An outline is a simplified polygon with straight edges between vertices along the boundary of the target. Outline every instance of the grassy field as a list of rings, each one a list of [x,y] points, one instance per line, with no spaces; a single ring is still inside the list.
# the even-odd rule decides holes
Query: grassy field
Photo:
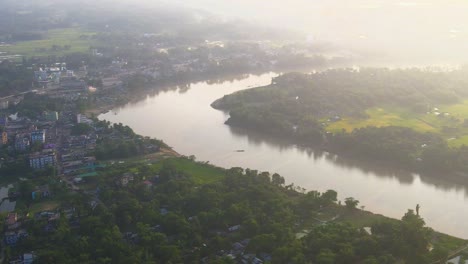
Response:
[[[433,116],[430,114],[422,115],[424,114],[415,114],[402,109],[388,108],[372,108],[365,111],[369,118],[363,119],[345,117],[341,120],[337,122],[331,123],[327,126],[327,130],[331,132],[337,132],[343,129],[350,133],[353,129],[371,126],[379,127],[390,126],[397,126],[408,127],[421,132],[437,132],[441,126],[440,121],[434,123]]]
[[[60,56],[67,53],[80,52],[88,52],[92,41],[88,38],[96,33],[85,31],[79,28],[67,28],[65,29],[59,29],[51,30],[44,34],[44,39],[40,40],[26,41],[18,42],[12,45],[6,46],[0,46],[0,52],[7,52],[7,54],[12,55],[19,54],[27,57],[36,56],[44,56],[55,55]],[[52,49],[53,45],[56,45],[62,48],[55,50]],[[70,46],[69,49],[64,49],[66,45]]]
[[[390,107],[372,108],[366,110],[367,118],[355,118],[343,117],[340,121],[334,122],[327,122],[326,127],[327,131],[334,132],[338,132],[343,130],[350,132],[355,129],[370,126],[380,127],[389,126],[398,126],[411,128],[419,132],[429,132],[439,134],[447,140],[448,144],[452,147],[458,147],[462,145],[468,145],[468,128],[464,124],[464,120],[468,118],[468,99],[458,104],[439,106],[426,113],[415,113],[408,109]]]
[[[50,211],[55,210],[58,206],[59,208],[60,203],[59,201],[51,200],[44,200],[46,201],[36,202],[38,203],[33,203],[29,209],[29,212],[33,215],[36,213],[43,211]]]
[[[215,167],[211,165],[194,162],[190,160],[182,158],[171,158],[155,164],[154,163],[153,168],[161,168],[165,164],[169,164],[174,166],[178,170],[191,175],[196,184],[200,185],[214,182],[218,181],[222,179],[224,174],[223,169]]]

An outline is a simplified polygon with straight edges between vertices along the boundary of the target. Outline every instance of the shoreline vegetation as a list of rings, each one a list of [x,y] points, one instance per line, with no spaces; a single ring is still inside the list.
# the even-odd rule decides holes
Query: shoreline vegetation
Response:
[[[467,69],[463,69],[447,72],[433,72],[416,69],[392,70],[381,68],[366,68],[358,71],[350,69],[337,69],[308,75],[297,73],[285,74],[274,79],[271,85],[241,91],[222,97],[211,104],[213,108],[230,112],[230,117],[225,124],[232,126],[238,126],[290,140],[294,143],[358,160],[365,160],[424,174],[430,173],[449,174],[468,177],[467,156],[467,146],[448,145],[455,140],[463,140],[468,133],[466,126],[468,116],[464,110],[467,95],[464,86],[468,81],[463,75]],[[373,114],[380,110],[381,114]],[[425,127],[421,128],[421,122]]]
[[[296,72],[308,72],[312,69],[319,69],[326,66],[321,64],[316,65],[291,67],[283,67],[271,69],[261,69],[217,74],[215,73],[202,75],[178,76],[166,80],[152,78],[151,76],[146,76],[138,73],[133,75],[131,79],[123,84],[128,91],[124,89],[110,90],[104,90],[100,93],[94,94],[93,97],[114,96],[119,93],[121,98],[114,101],[102,104],[102,102],[98,105],[92,102],[93,99],[89,100],[91,103],[84,108],[82,112],[90,117],[97,116],[101,114],[106,113],[116,108],[122,107],[132,102],[143,100],[145,96],[151,95],[170,90],[183,89],[190,89],[189,85],[195,83],[203,82],[212,83],[219,83],[231,80],[240,80],[244,79],[250,75],[255,75],[257,76],[269,73],[276,73],[293,71]]]
[[[134,97],[125,102],[118,104],[109,104],[103,107],[86,109],[85,114],[92,116],[98,116],[99,114],[106,113],[116,108],[127,104],[134,100],[141,100],[142,96],[146,96],[148,93],[155,92],[157,93],[164,90],[169,87],[178,87],[178,85],[183,85],[187,82],[172,83],[163,85],[159,85],[156,83],[148,82],[142,91],[142,94],[134,94],[133,93]],[[371,212],[365,211],[362,209],[358,211],[364,215],[357,216],[351,217],[353,221],[364,222],[369,224],[373,221],[370,219],[393,219],[379,214],[375,214]],[[169,152],[169,156],[173,155],[176,157],[186,157],[180,154],[175,150],[168,146],[168,148],[163,148],[160,150]],[[440,234],[443,236],[447,236],[447,237],[455,241],[458,240],[449,236]],[[300,186],[296,186],[297,190],[301,190]],[[198,81],[207,81],[205,80],[195,80]],[[242,78],[245,74],[239,76]],[[261,72],[257,74],[262,74]],[[460,245],[464,243],[459,243]],[[352,158],[351,156],[348,158]],[[367,219],[369,220],[362,220]]]

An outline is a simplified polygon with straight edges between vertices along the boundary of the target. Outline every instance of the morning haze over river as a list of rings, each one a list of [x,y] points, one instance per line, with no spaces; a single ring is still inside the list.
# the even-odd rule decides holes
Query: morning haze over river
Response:
[[[0,0],[0,223],[0,263],[126,263],[325,264],[468,264],[468,0],[103,0]]]
[[[230,115],[209,106],[216,100],[228,94],[241,90],[270,84],[272,78],[279,74],[273,73],[258,75],[248,75],[216,83],[203,82],[193,83],[186,87],[170,89],[148,96],[141,100],[110,111],[99,116],[99,119],[130,126],[136,133],[161,139],[179,153],[186,156],[195,155],[198,161],[205,161],[224,168],[239,167],[254,169],[261,171],[276,172],[285,177],[287,184],[293,183],[308,190],[324,191],[332,189],[337,191],[342,202],[347,197],[355,197],[366,210],[396,218],[400,218],[407,210],[420,204],[420,211],[428,226],[445,233],[468,239],[468,230],[465,225],[468,213],[466,209],[468,184],[465,179],[444,180],[436,177],[422,176],[402,171],[394,171],[369,164],[359,164],[354,161],[299,146],[240,128],[233,128],[224,124]]]

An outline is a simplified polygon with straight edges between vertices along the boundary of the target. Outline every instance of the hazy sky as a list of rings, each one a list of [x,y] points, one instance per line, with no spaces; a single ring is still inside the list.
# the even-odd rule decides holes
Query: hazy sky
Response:
[[[376,30],[397,29],[402,26],[409,28],[432,30],[444,29],[448,35],[451,30],[457,30],[468,27],[468,0],[413,0],[409,1],[387,0],[276,0],[176,0],[179,4],[208,10],[231,17],[240,17],[246,19],[259,20],[280,25],[284,25],[322,33],[349,28],[352,32],[366,34]],[[380,26],[388,27],[382,29]]]
[[[208,11],[225,18],[240,19],[257,22],[284,28],[290,28],[304,32],[312,40],[328,41],[349,48],[357,48],[361,51],[378,56],[385,56],[400,59],[406,58],[423,63],[429,62],[436,63],[468,63],[468,0],[294,0],[131,0],[131,3],[143,1],[165,5],[176,5]]]
[[[171,3],[176,2],[181,5],[207,10],[231,18],[240,18],[255,21],[259,21],[278,26],[294,28],[308,33],[312,39],[326,40],[341,44],[374,50],[378,47],[381,50],[396,52],[403,56],[409,55],[423,57],[459,58],[460,53],[465,53],[461,56],[468,59],[468,0],[363,0],[217,0],[172,0]]]

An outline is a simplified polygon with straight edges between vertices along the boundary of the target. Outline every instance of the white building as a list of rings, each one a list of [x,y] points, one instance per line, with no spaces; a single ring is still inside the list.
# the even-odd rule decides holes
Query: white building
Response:
[[[77,122],[78,124],[82,123],[90,125],[94,122],[93,121],[85,116],[86,115],[78,114],[77,115]]]

